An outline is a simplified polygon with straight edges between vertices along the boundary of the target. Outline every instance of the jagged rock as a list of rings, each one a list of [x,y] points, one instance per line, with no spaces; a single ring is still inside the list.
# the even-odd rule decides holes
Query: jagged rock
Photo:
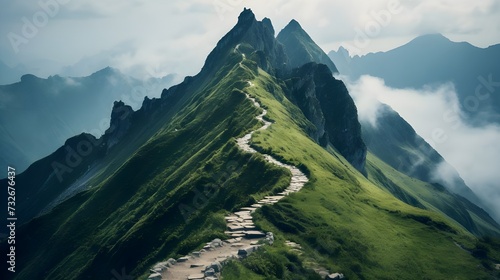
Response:
[[[182,257],[178,259],[177,258],[177,262],[182,263],[180,262],[185,262],[189,260],[189,257],[187,256],[183,257]]]
[[[306,117],[314,124],[314,128],[307,132],[321,145],[326,146],[330,143],[357,169],[364,174],[366,173],[365,168],[367,148],[362,138],[361,131],[361,126],[358,120],[357,109],[343,82],[334,78],[332,73],[326,65],[313,63],[309,63],[294,70],[287,81],[288,95],[291,100],[300,108]]]
[[[190,280],[195,280],[202,279],[206,278],[204,276],[204,274],[192,274],[194,275],[189,275],[187,279]]]
[[[113,107],[111,115],[110,126],[105,132],[105,136],[108,144],[108,149],[118,143],[121,138],[125,135],[129,128],[131,124],[131,118],[134,112],[131,106],[125,104],[121,101],[115,101]]]

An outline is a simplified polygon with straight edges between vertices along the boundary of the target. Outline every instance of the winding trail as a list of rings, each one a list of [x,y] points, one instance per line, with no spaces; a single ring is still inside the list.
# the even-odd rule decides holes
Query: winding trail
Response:
[[[298,192],[308,181],[307,176],[301,171],[297,167],[283,163],[269,155],[263,154],[267,162],[286,168],[291,172],[292,176],[290,184],[284,191],[272,196],[267,196],[256,203],[247,207],[244,207],[233,213],[225,217],[228,229],[225,233],[232,238],[225,241],[216,239],[206,244],[205,248],[197,252],[193,252],[188,256],[175,260],[171,260],[157,264],[153,267],[150,279],[219,279],[221,267],[228,259],[244,257],[254,251],[263,244],[271,244],[274,240],[272,233],[266,233],[256,230],[253,219],[251,215],[255,210],[265,205],[271,205],[276,203],[290,193]],[[255,149],[250,146],[250,141],[252,136],[256,131],[268,129],[273,124],[263,118],[268,113],[266,109],[262,108],[262,113],[255,118],[264,123],[264,125],[258,129],[251,132],[236,140],[238,147],[244,151],[250,153],[258,153]],[[253,98],[246,94],[246,96],[258,109],[262,106]],[[248,85],[253,86],[250,81]]]
[[[274,238],[273,233],[265,233],[255,229],[255,225],[251,214],[264,205],[273,205],[291,193],[298,192],[309,180],[305,174],[296,167],[288,164],[283,163],[268,154],[263,154],[265,160],[278,166],[286,168],[290,171],[292,175],[290,183],[284,191],[272,196],[267,196],[254,204],[240,209],[232,213],[225,217],[228,230],[224,232],[231,238],[224,241],[217,239],[207,243],[202,250],[193,252],[186,256],[176,260],[170,259],[167,261],[156,264],[151,270],[152,273],[148,279],[160,280],[161,279],[175,280],[196,279],[213,280],[220,279],[220,272],[222,267],[228,260],[233,259],[243,258],[255,251],[261,246],[265,244],[273,244]],[[264,125],[236,140],[238,147],[242,150],[249,153],[258,153],[250,144],[252,135],[257,131],[268,129],[272,123],[264,119],[267,113],[266,109],[252,97],[245,93],[247,99],[251,101],[255,107],[262,109],[262,113],[255,117]],[[242,56],[242,60],[239,64],[239,67],[243,67],[242,63],[246,59],[245,54],[240,52],[239,44],[235,47],[234,52],[239,52]],[[248,81],[249,87],[253,87],[255,85],[250,81]],[[328,273],[324,268],[322,273]]]

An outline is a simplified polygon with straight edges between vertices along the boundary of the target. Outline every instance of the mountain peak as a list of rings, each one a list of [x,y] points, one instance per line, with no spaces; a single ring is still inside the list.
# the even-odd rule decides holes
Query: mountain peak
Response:
[[[419,36],[412,40],[410,43],[427,44],[444,44],[452,42],[448,38],[443,35],[439,33],[434,33],[432,34],[427,34]]]
[[[299,30],[303,30],[301,26],[298,21],[297,21],[294,19],[292,19],[284,29]]]
[[[255,15],[251,9],[249,7],[247,10],[246,6],[243,11],[240,14],[238,18],[238,24],[242,24],[251,23],[255,21],[256,21],[256,19]]]
[[[274,29],[270,20],[266,17],[261,21],[257,21],[255,15],[251,9],[244,8],[238,18],[237,24],[218,42],[216,46],[209,55],[206,60],[202,70],[203,73],[210,70],[216,69],[223,64],[228,53],[233,53],[236,46],[242,45],[250,46],[253,50],[265,54],[269,63],[263,62],[262,68],[267,71],[281,71],[287,64],[287,59],[282,46],[276,40],[274,33]]]
[[[34,80],[40,79],[40,78],[32,74],[26,74],[21,76],[21,82],[27,82],[36,81]]]
[[[287,53],[290,65],[293,68],[301,67],[303,65],[310,62],[314,62],[327,65],[333,73],[338,72],[337,68],[326,54],[313,40],[301,26],[297,21],[292,19],[286,27],[278,34],[277,39],[281,44],[283,44]]]

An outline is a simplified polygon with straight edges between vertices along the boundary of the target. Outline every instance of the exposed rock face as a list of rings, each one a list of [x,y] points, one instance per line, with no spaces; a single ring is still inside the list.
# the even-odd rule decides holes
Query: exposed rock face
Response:
[[[289,60],[289,66],[292,68],[296,68],[310,62],[314,62],[324,64],[334,73],[338,72],[337,68],[328,56],[312,39],[302,28],[298,22],[293,20],[278,34],[277,39],[284,47]]]
[[[130,106],[126,105],[121,101],[115,101],[114,104],[111,115],[110,127],[106,130],[105,134],[107,138],[108,149],[110,148],[119,142],[121,138],[125,135],[129,128],[131,123],[131,118],[134,112]]]
[[[263,67],[264,70],[270,72],[284,70],[288,64],[288,60],[283,47],[275,38],[275,32],[270,20],[266,17],[261,21],[257,21],[253,12],[249,9],[245,9],[238,18],[238,23],[218,42],[216,47],[209,55],[202,70],[202,72],[218,66],[220,62],[228,52],[233,50],[239,44],[247,44],[253,47],[255,51],[259,51],[263,53],[269,61],[269,67]]]
[[[327,66],[322,64],[310,63],[297,69],[293,70],[287,82],[290,98],[303,112],[308,119],[316,126],[317,130],[309,133],[321,146],[326,146],[330,143],[357,169],[364,174],[367,149],[361,137],[361,127],[358,120],[357,109],[345,86],[342,81],[335,79]]]

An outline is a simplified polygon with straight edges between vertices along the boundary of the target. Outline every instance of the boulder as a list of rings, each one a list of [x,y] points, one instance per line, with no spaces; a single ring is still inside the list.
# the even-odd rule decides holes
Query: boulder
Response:
[[[208,268],[210,269],[206,269],[204,273],[205,278],[206,277],[210,276],[214,276],[215,274],[215,270],[212,268]]]
[[[210,243],[211,246],[215,248],[220,247],[222,247],[224,243],[223,242],[221,239],[215,238],[217,239],[215,239],[211,242]]]

